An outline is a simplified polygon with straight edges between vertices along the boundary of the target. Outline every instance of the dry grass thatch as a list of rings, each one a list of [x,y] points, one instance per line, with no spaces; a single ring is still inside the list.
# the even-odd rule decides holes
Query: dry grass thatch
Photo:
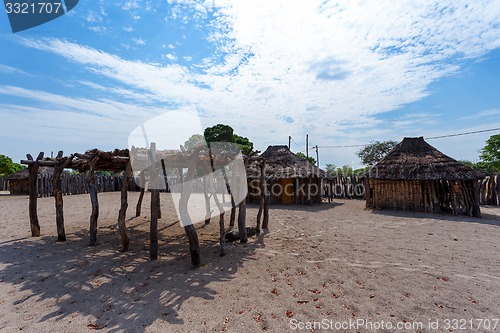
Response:
[[[307,178],[313,176],[321,178],[328,178],[327,173],[308,161],[296,155],[289,150],[287,146],[283,145],[279,145],[275,146],[269,146],[264,153],[259,156],[266,159],[266,167],[265,172],[266,176],[270,176],[276,179],[299,178]],[[248,178],[259,178],[259,168],[257,163],[254,162],[249,164],[247,171]]]
[[[406,137],[397,145],[379,162],[368,171],[368,177],[374,179],[397,180],[449,180],[451,181],[480,179],[484,177],[481,173],[455,160],[439,151],[435,148],[424,141],[423,137],[410,138]]]
[[[26,167],[26,169],[20,170],[10,175],[5,179],[9,180],[21,180],[25,179],[27,180],[29,176],[29,171]],[[38,170],[38,174],[53,175],[54,169],[53,167],[40,166]]]

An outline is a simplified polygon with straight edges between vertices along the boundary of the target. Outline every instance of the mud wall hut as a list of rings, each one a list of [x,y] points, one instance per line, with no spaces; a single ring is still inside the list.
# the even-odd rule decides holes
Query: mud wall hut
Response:
[[[12,174],[6,178],[9,182],[10,194],[21,195],[29,195],[29,184],[28,180],[29,176],[29,172],[27,168],[16,172]],[[38,171],[38,175],[43,175],[47,176],[47,178],[53,175],[54,169],[51,167],[40,167]]]
[[[442,153],[424,141],[423,136],[414,138],[405,138],[378,163],[368,171],[366,185],[366,207],[376,209],[394,209],[436,213],[449,212],[455,215],[462,215],[480,217],[478,179],[483,178],[482,174]]]
[[[321,203],[322,199],[322,185],[328,178],[327,173],[308,161],[292,153],[287,146],[281,145],[268,147],[265,152],[259,156],[265,159],[264,175],[267,182],[267,189],[270,196],[270,204],[291,204],[308,205]],[[248,201],[258,203],[260,199],[261,190],[260,192],[259,182],[261,171],[256,163],[249,163],[247,168],[248,184]]]

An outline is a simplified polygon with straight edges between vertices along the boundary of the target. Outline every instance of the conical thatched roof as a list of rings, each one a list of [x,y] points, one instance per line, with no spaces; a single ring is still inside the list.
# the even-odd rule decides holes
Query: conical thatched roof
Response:
[[[266,175],[271,176],[275,179],[296,178],[306,178],[314,175],[323,178],[327,178],[327,173],[308,161],[292,153],[286,145],[278,145],[276,146],[270,146],[259,156],[266,159]],[[258,178],[258,167],[253,163],[251,163],[247,171],[248,178]]]
[[[399,180],[469,180],[485,177],[480,172],[476,171],[465,165],[442,153],[435,148],[424,141],[423,137],[410,138],[406,137],[397,145],[380,161],[368,171],[368,177],[374,179]]]

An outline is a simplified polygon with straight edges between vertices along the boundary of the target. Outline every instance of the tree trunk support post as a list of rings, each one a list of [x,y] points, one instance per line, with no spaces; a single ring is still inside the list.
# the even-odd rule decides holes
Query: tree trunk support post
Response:
[[[238,219],[238,229],[240,237],[240,243],[247,243],[248,239],[246,227],[246,195],[240,203],[239,202]],[[246,171],[248,164],[248,157],[243,156],[245,169]],[[245,174],[238,174],[237,177],[245,177],[245,181],[247,181],[246,176],[246,172],[243,173]],[[241,182],[239,181],[236,183],[238,184]],[[248,185],[247,188],[248,190]]]
[[[200,250],[198,236],[188,211],[187,205],[192,191],[191,182],[194,178],[200,148],[196,148],[190,158],[189,158],[187,175],[185,181],[182,185],[181,197],[179,201],[179,210],[182,226],[183,224],[189,243],[189,249],[191,258],[191,262],[194,267],[198,267],[200,264]]]
[[[129,247],[129,239],[127,235],[126,227],[125,223],[126,213],[128,206],[128,192],[129,180],[131,176],[132,171],[131,166],[131,160],[127,164],[122,185],[121,194],[121,206],[119,211],[118,222],[119,231],[122,245],[122,252],[128,251]]]
[[[158,205],[159,201],[158,199],[159,195],[158,184],[158,171],[156,163],[156,143],[151,142],[150,146],[149,155],[150,170],[149,172],[150,176],[151,188],[150,190],[151,194],[151,210],[150,233],[150,260],[158,260],[158,226],[159,210]]]
[[[92,211],[90,218],[90,246],[95,246],[97,241],[97,224],[99,213],[99,206],[97,193],[94,173],[95,169],[95,165],[99,157],[95,157],[90,161],[89,180],[89,192],[91,201]]]
[[[64,222],[63,201],[63,197],[61,185],[61,175],[64,169],[71,161],[73,158],[73,154],[69,157],[63,157],[63,151],[59,151],[56,160],[53,176],[53,183],[55,203],[56,217],[56,224],[57,232],[58,236],[57,241],[66,241],[65,229]]]
[[[140,182],[141,186],[140,193],[136,207],[136,217],[138,217],[141,215],[141,211],[142,203],[145,191],[146,184],[145,179],[144,171],[141,171],[139,176],[140,178]]]
[[[37,190],[37,177],[39,166],[39,161],[43,159],[44,153],[40,152],[35,161],[36,162],[28,164],[29,176],[28,180],[29,182],[29,212],[31,232],[32,237],[40,237],[40,227],[38,218],[37,213],[37,199],[38,195]],[[27,154],[27,158],[29,161],[33,161],[32,155]]]

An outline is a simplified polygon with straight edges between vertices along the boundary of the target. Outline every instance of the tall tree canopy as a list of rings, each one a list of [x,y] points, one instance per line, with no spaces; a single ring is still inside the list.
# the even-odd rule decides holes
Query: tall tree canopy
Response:
[[[1,155],[0,153],[0,176],[7,176],[13,173],[23,169],[25,168],[24,166],[17,163],[14,163],[12,159],[5,155]]]
[[[362,164],[369,166],[373,166],[379,161],[391,150],[399,143],[395,141],[390,140],[386,141],[373,141],[369,144],[365,146],[356,153],[361,160]]]
[[[483,168],[493,171],[500,172],[500,134],[490,136],[486,143],[485,147],[481,151],[480,157],[481,161],[479,164],[481,164]]]
[[[223,142],[236,143],[239,147],[243,155],[249,155],[253,150],[253,144],[248,138],[240,136],[234,133],[233,127],[227,125],[221,124],[216,125],[205,129],[204,134],[205,139],[209,146],[211,142]]]

